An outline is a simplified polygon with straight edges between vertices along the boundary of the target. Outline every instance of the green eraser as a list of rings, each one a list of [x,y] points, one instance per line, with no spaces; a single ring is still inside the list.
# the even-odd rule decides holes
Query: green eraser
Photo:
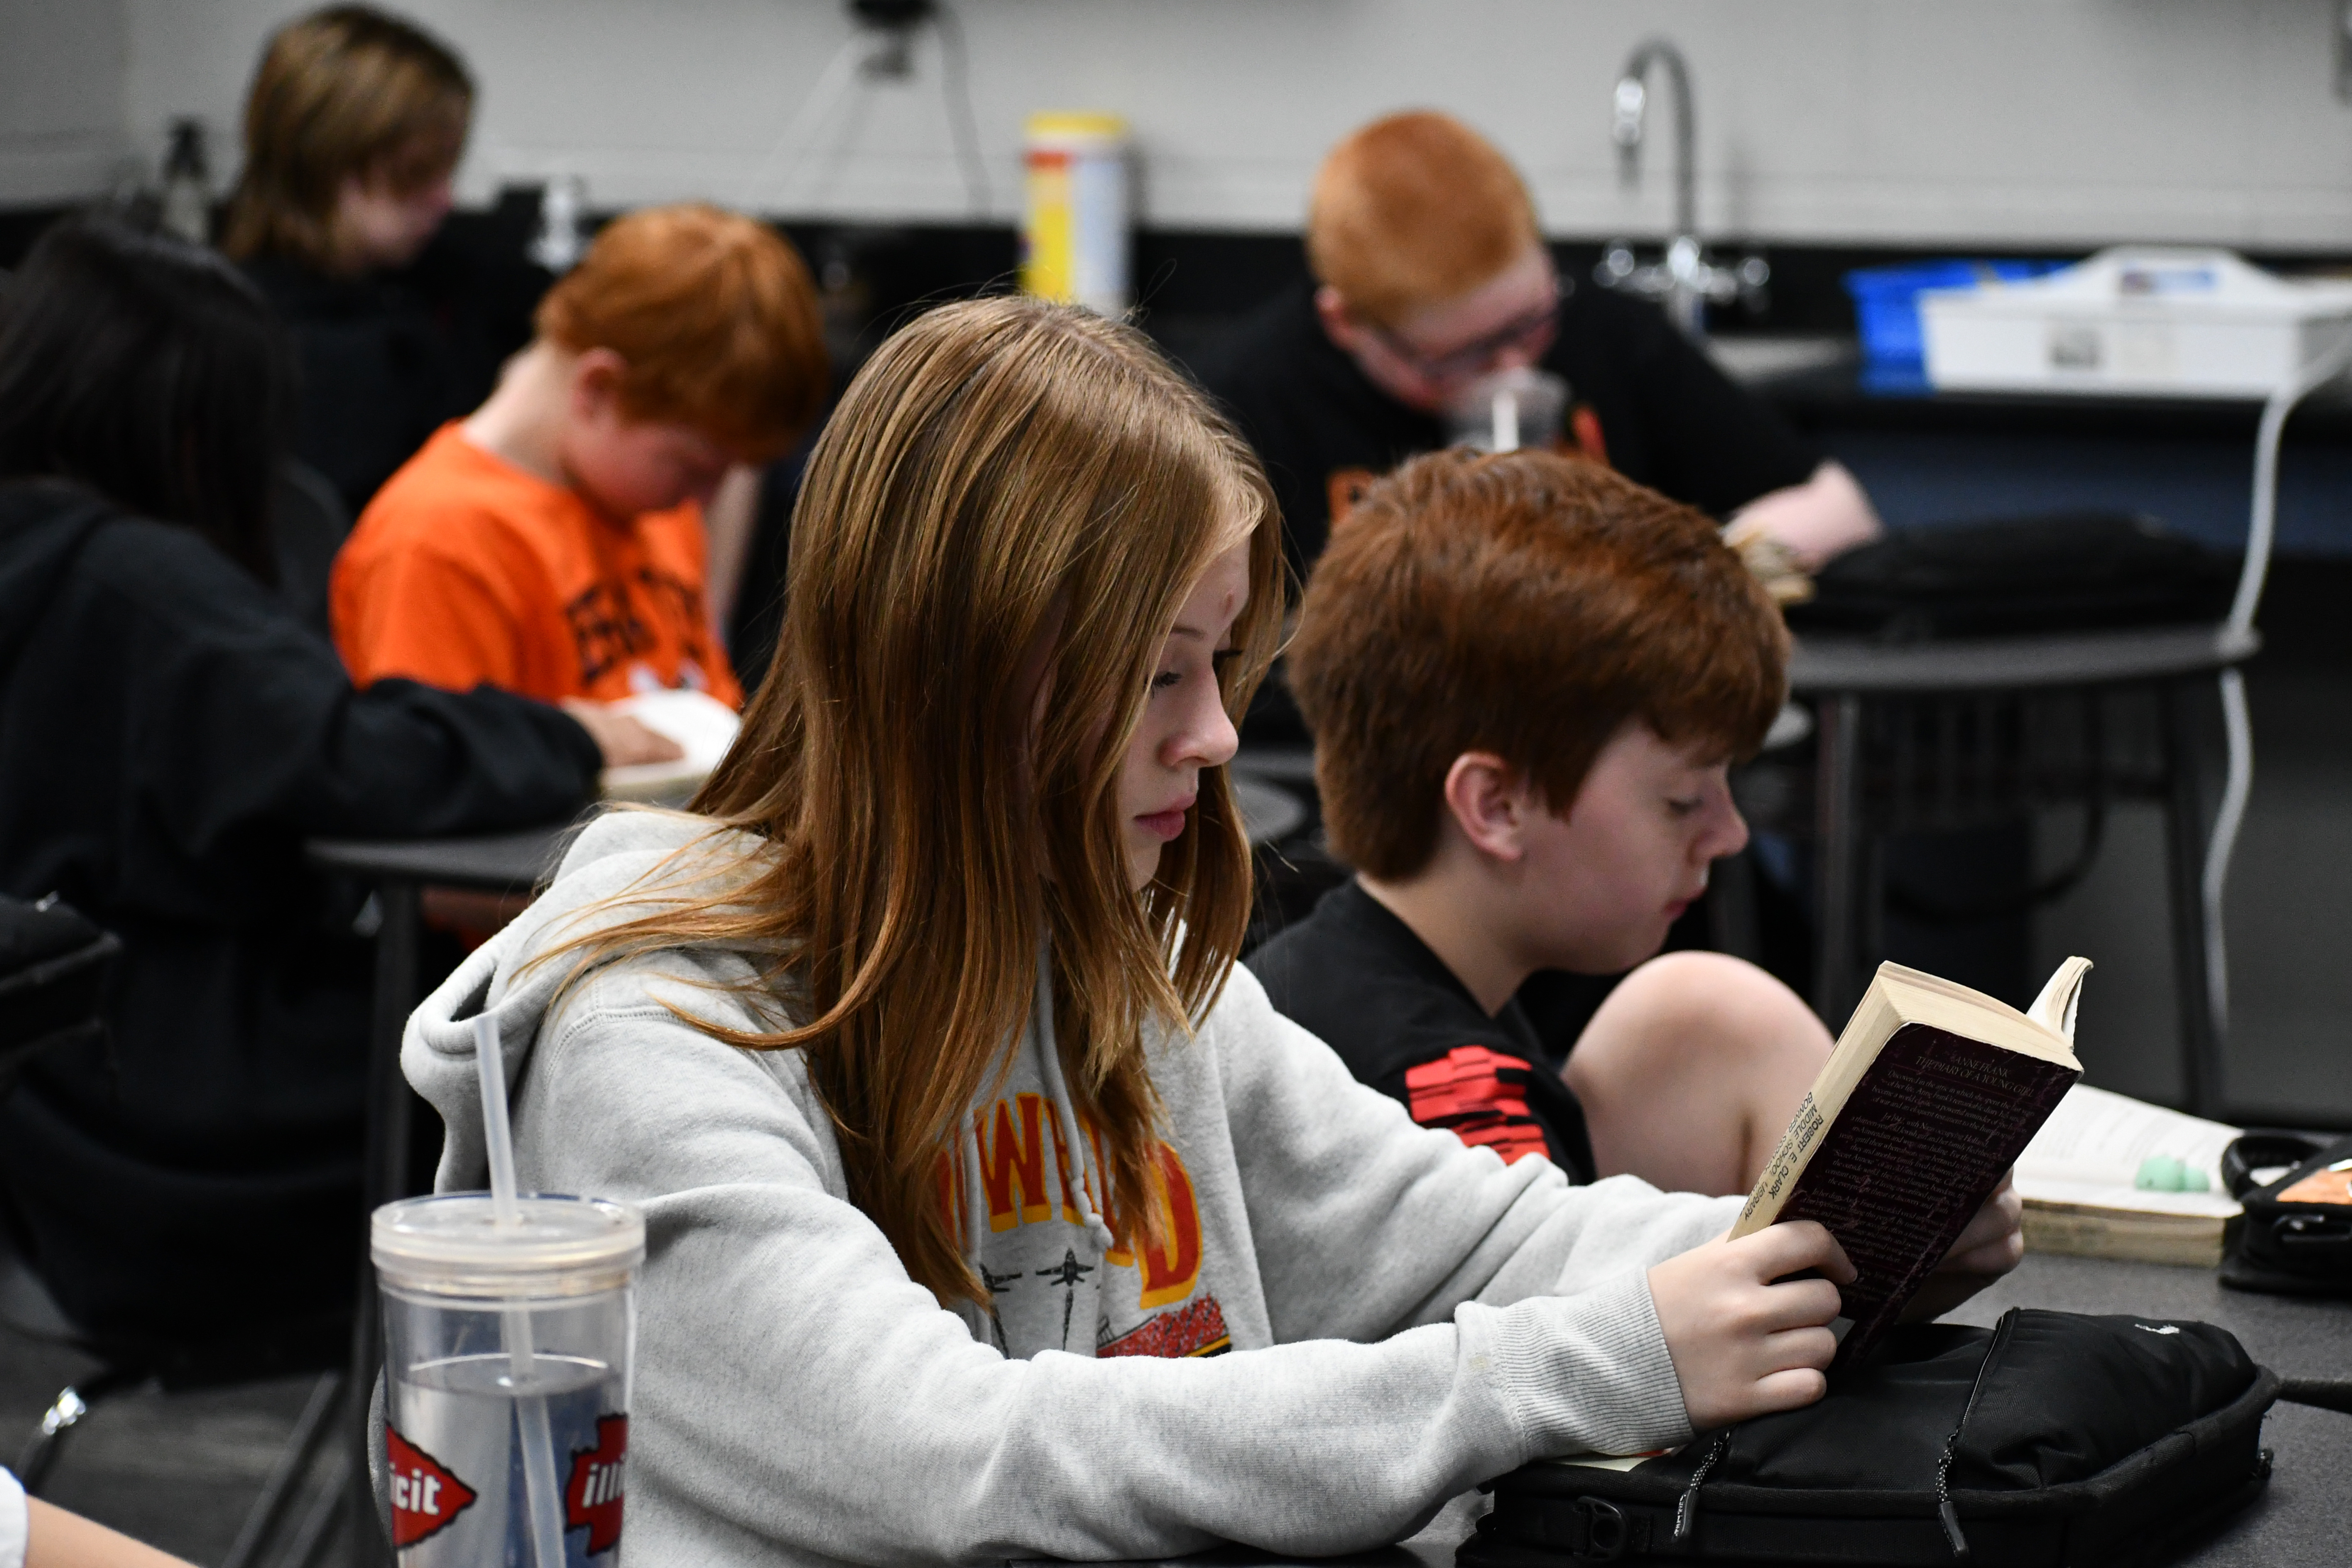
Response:
[[[2134,1185],[2137,1189],[2172,1192],[2183,1190],[2186,1172],[2181,1162],[2170,1156],[2157,1154],[2147,1157],[2141,1163],[2135,1176]]]

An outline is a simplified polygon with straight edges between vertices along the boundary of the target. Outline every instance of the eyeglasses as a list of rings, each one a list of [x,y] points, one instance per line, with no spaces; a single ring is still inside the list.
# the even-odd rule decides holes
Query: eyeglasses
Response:
[[[1536,357],[1548,348],[1557,329],[1560,307],[1567,291],[1560,282],[1554,280],[1548,303],[1475,340],[1441,354],[1429,355],[1409,345],[1388,328],[1373,324],[1370,329],[1388,351],[1424,381],[1441,384],[1471,378],[1489,369],[1499,356],[1517,347]]]

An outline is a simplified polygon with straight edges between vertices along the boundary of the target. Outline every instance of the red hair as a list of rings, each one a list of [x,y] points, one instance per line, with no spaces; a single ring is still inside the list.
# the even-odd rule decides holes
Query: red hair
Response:
[[[1288,654],[1289,681],[1317,742],[1317,773],[1329,845],[1341,858],[1377,878],[1405,878],[1422,870],[1434,851],[1445,777],[1455,758],[1472,750],[1493,752],[1533,782],[1554,811],[1569,809],[1600,751],[1627,721],[1639,719],[1671,743],[1703,742],[1733,758],[1755,752],[1785,697],[1789,639],[1778,609],[1707,517],[1589,461],[1536,450],[1488,456],[1454,448],[1417,458],[1367,489],[1316,565]]]
[[[619,391],[622,410],[630,419],[679,423],[696,429],[748,461],[765,461],[790,447],[821,411],[830,378],[820,310],[808,270],[788,240],[754,220],[702,204],[640,209],[606,226],[579,266],[552,289],[539,306],[535,322],[540,336],[574,352],[609,348],[627,363]]]
[[[1348,136],[1327,157],[1316,179],[1307,224],[1307,247],[1317,279],[1338,291],[1357,316],[1383,326],[1394,326],[1417,308],[1460,297],[1499,275],[1540,238],[1531,200],[1518,174],[1500,152],[1461,121],[1435,111],[1411,111],[1379,120]]]

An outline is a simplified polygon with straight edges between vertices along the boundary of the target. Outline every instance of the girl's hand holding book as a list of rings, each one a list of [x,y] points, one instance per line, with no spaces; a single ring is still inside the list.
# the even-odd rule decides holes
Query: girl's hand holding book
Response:
[[[1814,1221],[1783,1223],[1738,1239],[1718,1238],[1652,1268],[1647,1273],[1653,1301],[1679,1381],[1691,1426],[1699,1432],[1771,1412],[1801,1407],[1820,1398],[1826,1389],[1825,1370],[1838,1350],[1830,1324],[1841,1314],[1840,1285],[1853,1282],[1856,1272],[1831,1232]]]

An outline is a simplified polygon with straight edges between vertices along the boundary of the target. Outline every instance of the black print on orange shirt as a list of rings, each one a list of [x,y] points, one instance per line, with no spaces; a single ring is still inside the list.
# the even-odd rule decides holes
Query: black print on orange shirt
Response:
[[[393,1515],[393,1538],[395,1548],[404,1548],[425,1540],[449,1526],[477,1498],[478,1494],[436,1458],[387,1426],[385,1458]]]
[[[636,583],[653,603],[668,600],[673,620],[679,628],[689,657],[706,663],[699,630],[708,624],[703,596],[697,585],[647,565],[640,565],[635,573]]]
[[[614,1549],[621,1536],[625,1484],[625,1458],[628,1420],[625,1415],[608,1415],[597,1418],[597,1444],[592,1448],[572,1450],[570,1476],[564,1490],[565,1531],[587,1530],[586,1554],[593,1556]]]
[[[604,580],[593,584],[562,606],[563,616],[574,639],[583,687],[627,660],[653,647],[653,636],[636,616],[625,585]]]

